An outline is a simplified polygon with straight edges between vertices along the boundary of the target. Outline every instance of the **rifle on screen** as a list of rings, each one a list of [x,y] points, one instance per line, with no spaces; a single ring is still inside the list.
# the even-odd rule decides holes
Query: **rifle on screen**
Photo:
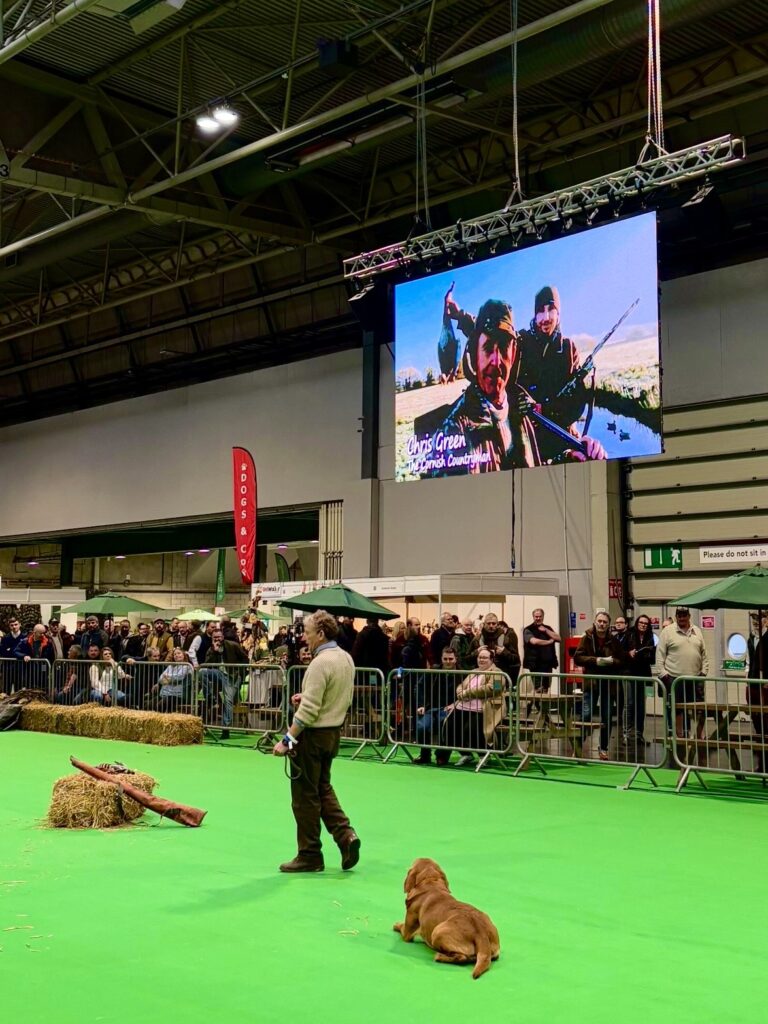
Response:
[[[619,319],[597,344],[582,364],[556,395],[555,400],[571,395],[577,386],[594,368],[595,357],[613,335],[619,327],[639,303],[641,299],[637,298],[625,311]]]

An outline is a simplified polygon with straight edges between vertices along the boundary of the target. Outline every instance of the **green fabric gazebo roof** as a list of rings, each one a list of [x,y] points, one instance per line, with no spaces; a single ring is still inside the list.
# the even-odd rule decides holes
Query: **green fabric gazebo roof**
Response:
[[[679,597],[672,603],[677,605],[711,609],[729,608],[760,609],[768,609],[768,569],[755,566]]]
[[[332,614],[363,618],[375,617],[383,619],[398,619],[398,614],[340,583],[333,585],[319,588],[302,595],[280,601],[281,606],[309,612],[323,609]]]
[[[126,615],[132,613],[146,614],[144,613],[164,612],[165,610],[157,606],[146,603],[127,596],[111,592],[107,592],[93,597],[87,600],[62,609],[62,613],[74,613],[112,615]]]

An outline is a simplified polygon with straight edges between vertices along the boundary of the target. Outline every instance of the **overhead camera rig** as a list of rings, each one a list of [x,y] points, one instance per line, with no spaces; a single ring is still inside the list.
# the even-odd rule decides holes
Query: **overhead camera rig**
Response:
[[[518,239],[526,235],[540,235],[546,225],[559,223],[567,230],[573,217],[584,215],[588,221],[602,208],[612,208],[617,215],[623,200],[646,196],[656,190],[700,178],[738,162],[745,157],[745,140],[728,135],[672,153],[665,153],[615,173],[533,199],[520,202],[499,211],[445,228],[431,231],[379,249],[344,260],[344,277],[353,282],[363,283],[380,274],[414,265],[425,265],[435,258],[453,255],[470,259],[478,246],[507,238]]]

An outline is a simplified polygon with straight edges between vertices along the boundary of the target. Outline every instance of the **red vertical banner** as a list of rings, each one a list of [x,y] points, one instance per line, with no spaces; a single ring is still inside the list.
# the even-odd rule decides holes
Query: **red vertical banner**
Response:
[[[252,455],[244,448],[233,447],[234,517],[237,558],[242,580],[246,584],[252,584],[255,579],[256,534],[257,516],[257,494],[255,466]]]

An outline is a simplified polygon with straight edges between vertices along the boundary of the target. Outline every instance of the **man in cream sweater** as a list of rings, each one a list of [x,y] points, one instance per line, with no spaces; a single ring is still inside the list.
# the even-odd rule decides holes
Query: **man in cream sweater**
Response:
[[[667,687],[666,709],[667,729],[671,732],[673,724],[671,720],[671,692],[674,681],[680,677],[697,677],[706,678],[709,672],[708,658],[703,635],[700,629],[691,623],[690,609],[678,606],[675,615],[675,622],[662,629],[656,649],[655,673]],[[689,679],[678,685],[675,696],[678,703],[703,702],[705,694],[704,683],[696,683]],[[684,737],[688,728],[689,714],[678,708],[675,716],[674,729],[678,737]],[[697,712],[697,736],[701,737],[705,723],[704,710],[700,708]]]
[[[280,865],[280,871],[288,873],[323,871],[324,867],[321,838],[321,823],[330,832],[341,852],[342,870],[353,868],[359,859],[360,841],[339,803],[331,783],[331,764],[339,749],[342,724],[352,701],[355,671],[352,659],[336,642],[339,627],[334,616],[319,610],[305,620],[305,638],[313,656],[303,678],[301,692],[293,698],[296,708],[294,719],[287,733],[272,749],[276,756],[292,755],[291,791],[293,815],[296,821],[298,853],[294,859]]]

